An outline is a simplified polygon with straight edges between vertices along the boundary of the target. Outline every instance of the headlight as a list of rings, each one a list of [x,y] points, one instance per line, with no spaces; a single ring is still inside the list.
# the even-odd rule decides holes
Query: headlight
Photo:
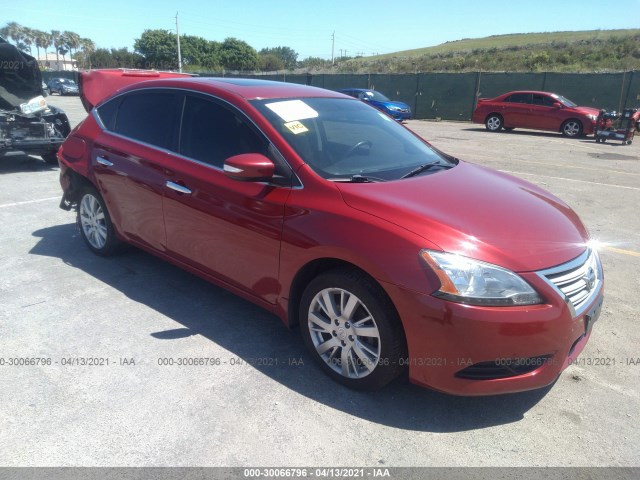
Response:
[[[595,121],[597,120],[597,116],[592,114],[587,114],[587,116],[590,120]]]
[[[421,258],[431,267],[441,282],[441,286],[434,295],[441,298],[459,303],[488,306],[510,306],[540,304],[542,300],[536,291],[523,279],[518,275],[511,271],[501,267],[455,254],[440,252],[425,249],[420,252]]]
[[[387,108],[392,111],[401,111],[402,109],[401,107],[395,106],[391,105],[393,106],[388,106]]]

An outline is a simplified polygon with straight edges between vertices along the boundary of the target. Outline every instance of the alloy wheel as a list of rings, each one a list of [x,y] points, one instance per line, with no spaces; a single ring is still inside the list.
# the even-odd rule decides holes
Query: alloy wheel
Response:
[[[87,194],[82,197],[79,209],[79,214],[81,226],[85,237],[91,246],[97,250],[103,249],[107,242],[107,225],[104,212],[98,200],[92,194]]]
[[[308,326],[312,342],[319,356],[331,369],[345,378],[356,379],[362,378],[374,371],[380,359],[381,353],[380,332],[373,316],[362,301],[354,294],[346,290],[338,288],[326,288],[317,293],[309,306],[308,319]]]

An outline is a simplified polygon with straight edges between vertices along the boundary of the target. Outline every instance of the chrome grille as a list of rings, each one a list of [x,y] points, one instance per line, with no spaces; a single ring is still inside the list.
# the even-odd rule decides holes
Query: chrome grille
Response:
[[[572,308],[574,316],[580,315],[589,303],[599,292],[601,288],[603,276],[600,261],[597,253],[593,250],[587,250],[577,258],[565,264],[553,268],[538,272],[540,276],[553,286],[555,290],[559,293]]]

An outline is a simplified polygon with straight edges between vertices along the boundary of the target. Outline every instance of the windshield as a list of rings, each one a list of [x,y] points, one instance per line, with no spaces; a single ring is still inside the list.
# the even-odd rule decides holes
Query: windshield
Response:
[[[554,98],[555,98],[565,106],[568,107],[572,107],[572,108],[577,106],[577,104],[566,98],[560,95],[555,95]]]
[[[63,78],[65,79],[58,79],[57,81],[62,84],[72,86],[76,86],[76,85],[75,81],[69,79]]]
[[[325,98],[303,98],[276,100],[256,100],[252,102],[304,161],[318,174],[324,178],[335,180],[357,176],[372,177],[381,180],[397,180],[418,167],[428,164],[441,165],[446,168],[453,165],[454,161],[429,146],[390,117],[361,102],[349,99]],[[425,173],[438,170],[424,169]]]
[[[377,101],[380,102],[388,102],[391,100],[379,92],[375,91],[368,91],[363,94],[371,100]]]

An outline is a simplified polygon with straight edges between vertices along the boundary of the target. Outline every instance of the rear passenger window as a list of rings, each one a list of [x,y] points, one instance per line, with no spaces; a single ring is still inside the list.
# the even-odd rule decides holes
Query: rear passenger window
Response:
[[[232,156],[247,153],[258,153],[267,154],[267,142],[261,137],[235,112],[230,109],[209,100],[197,97],[187,96],[183,116],[180,143],[180,153],[188,157],[217,167],[222,168],[224,160]]]
[[[531,99],[531,94],[527,93],[517,93],[511,95],[505,99],[505,102],[512,103],[521,103],[526,104],[530,103]]]
[[[138,92],[124,96],[121,101],[115,121],[114,132],[135,140],[141,141],[161,148],[175,150],[177,137],[177,128],[180,115],[180,102],[181,96],[172,92],[157,92]]]

